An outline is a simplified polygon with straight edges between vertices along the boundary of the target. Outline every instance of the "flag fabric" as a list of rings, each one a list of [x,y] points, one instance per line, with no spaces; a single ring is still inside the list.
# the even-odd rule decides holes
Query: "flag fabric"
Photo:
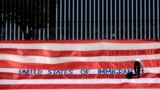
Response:
[[[4,41],[0,41],[0,89],[98,89],[121,88],[129,88],[127,89],[134,88],[160,88],[160,42],[156,41],[147,41],[125,40],[93,40],[71,41],[66,41],[8,41],[10,42]],[[139,58],[143,64],[144,71],[139,78],[134,77],[134,76],[129,79],[127,77],[128,74],[134,75],[134,62],[136,58]]]

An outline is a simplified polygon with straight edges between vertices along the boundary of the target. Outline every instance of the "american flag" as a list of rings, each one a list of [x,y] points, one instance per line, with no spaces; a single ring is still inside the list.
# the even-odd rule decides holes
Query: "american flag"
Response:
[[[121,40],[91,40],[73,41],[67,40],[69,41],[1,41],[0,44],[0,89],[98,89],[121,88],[142,88],[140,89],[149,88],[160,88],[160,42],[155,41],[151,41]],[[126,78],[127,73],[132,72],[134,73],[134,60],[137,58],[141,59],[144,67],[144,73],[141,73],[141,78],[134,78],[130,79]]]

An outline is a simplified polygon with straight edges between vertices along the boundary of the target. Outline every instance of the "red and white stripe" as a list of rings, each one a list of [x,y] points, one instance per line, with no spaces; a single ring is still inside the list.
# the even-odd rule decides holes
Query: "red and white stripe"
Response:
[[[10,88],[18,89],[22,88],[27,89],[54,89],[59,88],[72,89],[91,88],[89,89],[98,88],[156,88],[160,88],[160,43],[155,41],[106,41],[101,41],[30,41],[4,42],[0,42],[0,79],[1,77],[0,84],[0,89],[12,89]],[[116,74],[98,75],[96,71],[98,69],[126,69],[133,68],[133,63],[136,58],[140,58],[144,66],[145,73],[141,77],[143,78],[137,79],[125,79],[125,74]],[[74,73],[71,75],[48,75],[46,70],[68,70],[73,69]],[[44,71],[41,75],[27,74],[18,74],[19,69],[40,69]],[[87,75],[83,75],[78,72],[82,69],[90,69],[91,73]]]

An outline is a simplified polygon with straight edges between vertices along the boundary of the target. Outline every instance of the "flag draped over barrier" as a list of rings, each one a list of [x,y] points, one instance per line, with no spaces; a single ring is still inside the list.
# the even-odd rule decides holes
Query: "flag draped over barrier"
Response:
[[[160,88],[160,42],[152,41],[148,41],[122,40],[118,41],[106,40],[98,40],[94,41],[95,40],[91,41],[11,41],[7,42],[3,41],[0,42],[0,89],[55,89],[59,88],[68,89],[81,89],[87,88],[91,89],[108,88]],[[134,77],[131,79],[126,78],[127,74],[131,72],[135,73],[133,69],[134,65],[134,59],[139,58],[143,64],[144,68],[144,73],[141,73],[141,78]]]

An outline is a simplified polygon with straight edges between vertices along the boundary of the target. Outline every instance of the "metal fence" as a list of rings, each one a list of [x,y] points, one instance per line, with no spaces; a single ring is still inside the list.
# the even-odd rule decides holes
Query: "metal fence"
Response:
[[[1,30],[0,32],[1,40],[22,40],[29,39],[42,40],[51,39],[54,38],[50,36],[54,36],[52,32],[53,32],[54,22],[54,14],[56,13],[53,13],[55,8],[56,1],[50,0],[0,0],[0,11],[1,9],[0,16],[1,14],[0,19],[1,24],[0,28]]]
[[[79,40],[110,39],[147,39],[151,40],[160,39],[160,28],[159,30],[160,22],[159,17],[160,17],[159,13],[160,0],[0,0],[0,39],[3,40]]]

